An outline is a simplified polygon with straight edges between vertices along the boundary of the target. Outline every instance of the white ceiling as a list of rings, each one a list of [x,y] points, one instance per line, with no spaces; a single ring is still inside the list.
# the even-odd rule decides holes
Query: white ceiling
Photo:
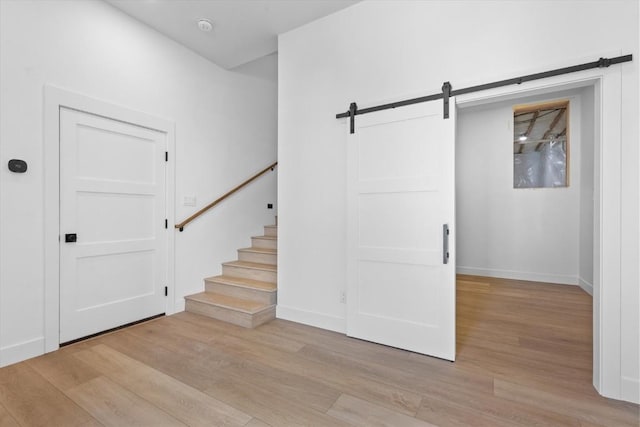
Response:
[[[277,52],[277,35],[288,31],[347,7],[358,2],[358,0],[105,0],[110,4],[194,51],[224,68],[230,69],[270,54]],[[213,23],[214,29],[208,33],[199,30],[196,23],[200,19],[208,19]]]

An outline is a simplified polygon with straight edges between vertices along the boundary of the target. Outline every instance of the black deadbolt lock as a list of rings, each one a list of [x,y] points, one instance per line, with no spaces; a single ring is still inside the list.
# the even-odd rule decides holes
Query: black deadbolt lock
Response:
[[[65,234],[65,242],[68,243],[72,243],[77,241],[77,236],[74,232],[73,234]]]
[[[8,163],[8,167],[11,172],[19,173],[23,173],[26,172],[27,168],[27,164],[25,161],[17,159],[10,159]]]

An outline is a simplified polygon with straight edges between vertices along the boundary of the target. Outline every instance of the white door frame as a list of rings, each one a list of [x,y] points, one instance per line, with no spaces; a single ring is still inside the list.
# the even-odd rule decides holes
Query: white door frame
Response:
[[[168,292],[166,314],[175,312],[175,245],[175,234],[173,226],[175,222],[175,126],[173,122],[63,89],[47,85],[44,88],[44,271],[44,353],[57,350],[59,346],[60,251],[59,246],[60,226],[60,192],[59,177],[60,167],[59,112],[62,107],[85,112],[104,117],[138,125],[162,132],[167,135],[167,150],[170,154],[167,166],[166,189],[166,202],[169,227],[167,231],[167,280]]]
[[[619,315],[621,304],[621,266],[620,262],[621,248],[621,177],[620,172],[621,156],[621,73],[620,66],[590,70],[527,82],[517,86],[508,86],[457,96],[457,108],[464,108],[533,95],[549,93],[575,88],[594,86],[595,120],[594,221],[594,249],[593,340],[593,385],[602,396],[618,399],[622,399],[621,357],[621,320]]]

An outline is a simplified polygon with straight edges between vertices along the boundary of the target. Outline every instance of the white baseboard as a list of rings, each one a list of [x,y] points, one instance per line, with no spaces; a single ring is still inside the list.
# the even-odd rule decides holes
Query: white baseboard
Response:
[[[531,272],[505,270],[458,266],[456,269],[457,274],[476,275],[481,276],[510,279],[540,282],[567,285],[578,285],[578,276],[537,273]]]
[[[280,319],[289,320],[294,322],[316,327],[341,333],[346,333],[346,319],[340,317],[328,315],[321,313],[297,309],[280,305],[276,305],[276,317]]]
[[[167,316],[178,313],[185,310],[185,307],[186,303],[184,299],[185,298],[176,298],[173,304],[173,310],[171,313],[167,312]]]
[[[633,403],[640,404],[640,380],[638,379],[622,376],[621,381],[621,399]]]
[[[44,336],[16,344],[0,348],[0,367],[2,367],[19,362],[44,354]]]
[[[171,313],[167,313],[167,315],[169,315],[185,311],[185,307],[186,303],[185,304],[185,299],[181,297],[182,298],[177,298],[174,303],[173,312]]]
[[[581,278],[579,278],[579,281],[578,286],[581,288],[590,295],[593,296],[593,285],[590,283]]]

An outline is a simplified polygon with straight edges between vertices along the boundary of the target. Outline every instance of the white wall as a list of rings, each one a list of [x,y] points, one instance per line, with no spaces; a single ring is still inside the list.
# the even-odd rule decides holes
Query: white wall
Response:
[[[44,84],[50,84],[175,122],[176,152],[170,154],[176,162],[176,218],[182,219],[276,160],[276,81],[272,78],[276,57],[265,58],[264,63],[249,65],[236,72],[226,71],[100,1],[29,1],[1,0],[0,5],[0,346],[0,366],[43,352],[43,265],[43,104]],[[183,306],[182,296],[202,290],[202,278],[220,272],[220,262],[235,259],[235,248],[250,245],[249,235],[261,233],[261,225],[273,222],[274,212],[266,209],[266,204],[276,200],[276,174],[269,174],[224,203],[215,211],[189,225],[183,233],[176,233],[175,282],[178,310]],[[10,158],[26,159],[30,167],[26,174],[13,174],[5,167]],[[184,195],[196,195],[198,207],[184,207],[181,203]]]
[[[580,187],[579,246],[579,258],[578,283],[588,294],[593,295],[594,272],[594,194],[595,160],[594,156],[595,144],[594,132],[595,100],[593,88],[587,88],[581,91],[582,106],[581,111],[581,127],[580,131],[581,137],[580,143],[581,155],[579,159],[581,171]]]
[[[357,101],[360,107],[439,92],[444,81],[450,81],[455,89],[593,60],[601,56],[633,53],[634,62],[620,66],[623,96],[622,105],[622,218],[623,240],[621,264],[622,322],[621,370],[619,377],[629,388],[638,387],[638,229],[639,223],[638,134],[638,1],[624,1],[486,2],[469,0],[456,2],[366,1],[280,36],[279,43],[279,79],[278,154],[280,163],[279,182],[279,301],[278,316],[340,331],[345,331],[345,307],[338,298],[345,287],[346,268],[345,263],[345,148],[348,120],[335,120],[335,113],[346,111],[350,102]],[[535,33],[522,28],[536,28]],[[593,30],[605,26],[607,31]]]
[[[579,255],[582,176],[583,167],[582,160],[584,141],[581,117],[582,105],[578,91],[573,91],[519,99],[459,110],[456,146],[456,195],[457,273],[577,285],[579,276]],[[513,189],[513,105],[528,104],[565,98],[570,101],[569,114],[569,186],[561,188]],[[583,243],[593,239],[593,231],[584,229]],[[589,168],[593,171],[593,154]],[[593,129],[586,128],[588,134],[593,134]],[[586,139],[593,142],[592,135]]]

